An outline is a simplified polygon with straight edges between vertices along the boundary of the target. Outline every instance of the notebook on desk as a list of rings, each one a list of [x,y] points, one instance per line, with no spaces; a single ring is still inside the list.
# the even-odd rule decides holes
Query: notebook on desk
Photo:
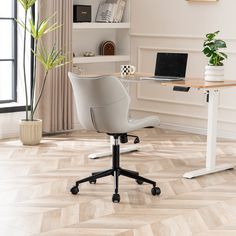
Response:
[[[153,80],[164,81],[169,81],[184,80],[186,73],[187,62],[188,54],[186,53],[157,53],[156,59],[155,74],[154,76],[148,77],[142,77],[141,79]]]

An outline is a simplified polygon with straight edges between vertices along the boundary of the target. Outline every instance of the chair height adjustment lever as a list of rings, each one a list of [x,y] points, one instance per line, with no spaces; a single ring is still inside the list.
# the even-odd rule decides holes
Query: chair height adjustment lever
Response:
[[[134,140],[134,142],[135,144],[140,143],[140,140],[138,136],[132,135],[122,134],[120,137],[120,142],[123,143],[127,143],[128,141],[128,137],[136,138]]]
[[[140,140],[138,136],[132,135],[128,135],[126,136],[136,138],[134,140],[134,144],[140,143]]]

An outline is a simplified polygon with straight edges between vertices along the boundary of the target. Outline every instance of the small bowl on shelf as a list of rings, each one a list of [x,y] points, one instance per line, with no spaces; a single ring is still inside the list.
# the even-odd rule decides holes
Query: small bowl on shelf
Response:
[[[86,57],[94,57],[95,55],[95,53],[93,52],[87,51],[83,53],[83,56]]]

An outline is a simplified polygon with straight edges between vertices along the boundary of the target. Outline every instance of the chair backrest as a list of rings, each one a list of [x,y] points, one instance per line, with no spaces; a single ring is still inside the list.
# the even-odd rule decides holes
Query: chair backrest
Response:
[[[69,77],[72,84],[78,116],[79,121],[84,128],[88,130],[95,130],[99,132],[112,133],[119,133],[125,131],[124,128],[127,127],[129,106],[130,102],[130,98],[125,88],[121,82],[118,78],[112,76],[86,77],[81,77],[73,73],[69,72]]]

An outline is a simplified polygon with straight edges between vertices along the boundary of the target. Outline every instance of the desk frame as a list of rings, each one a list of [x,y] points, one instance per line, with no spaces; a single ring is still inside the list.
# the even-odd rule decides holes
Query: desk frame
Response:
[[[234,166],[230,164],[226,164],[216,165],[216,161],[217,131],[217,122],[218,112],[219,94],[219,90],[217,89],[213,89],[211,90],[207,90],[208,96],[209,96],[208,107],[208,115],[207,136],[207,142],[206,159],[206,163],[205,168],[185,173],[182,177],[190,179],[192,178],[205,175],[222,171],[232,169],[234,168]]]
[[[168,86],[175,87],[173,86],[187,87],[204,90],[208,93],[208,115],[207,136],[206,157],[206,161],[205,168],[185,173],[182,177],[190,179],[192,178],[205,175],[222,171],[232,169],[235,167],[231,164],[226,164],[216,165],[216,161],[217,127],[218,108],[219,100],[219,93],[220,89],[230,87],[236,86],[236,81],[227,80],[220,82],[208,82],[203,79],[197,78],[199,79],[190,79],[190,78],[183,81],[176,81],[172,82],[162,83],[163,86]]]

